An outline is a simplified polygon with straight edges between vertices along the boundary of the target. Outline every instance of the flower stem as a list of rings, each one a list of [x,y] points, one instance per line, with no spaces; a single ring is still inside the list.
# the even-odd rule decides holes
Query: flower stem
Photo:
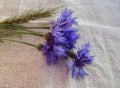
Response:
[[[23,28],[30,29],[50,29],[50,27],[45,26],[47,27],[43,26],[40,26],[36,27],[25,27]]]
[[[34,47],[37,47],[37,45],[30,43],[22,41],[14,40],[4,38],[0,38],[0,40],[1,40],[5,41],[3,40],[8,41],[15,42],[27,45]]]
[[[0,30],[0,34],[4,35],[9,34],[7,35],[12,34],[12,35],[21,34],[27,34],[39,36],[43,37],[44,35],[40,33],[32,31],[21,31],[9,30]]]
[[[3,24],[0,24],[0,29],[5,29],[3,28],[7,29],[18,30],[31,29],[50,29],[50,27],[48,26],[37,26],[29,27],[21,25],[11,24],[5,24],[7,25]]]
[[[42,34],[35,32],[16,32],[14,33],[21,34],[29,34],[39,36],[43,37],[43,34]]]
[[[74,62],[77,58],[77,56],[73,51],[69,50],[71,51],[67,51],[68,56],[71,57],[71,58]]]
[[[22,41],[14,40],[4,38],[0,38],[1,43],[2,42],[5,41],[9,41],[19,43],[30,46],[37,48],[39,51],[45,46],[41,44],[36,44],[38,45],[30,43]]]

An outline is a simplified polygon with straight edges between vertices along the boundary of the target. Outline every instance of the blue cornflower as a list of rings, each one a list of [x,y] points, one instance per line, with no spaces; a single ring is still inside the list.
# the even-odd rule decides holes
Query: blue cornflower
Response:
[[[56,63],[57,63],[58,59],[61,58],[67,57],[66,51],[65,51],[64,47],[63,47],[55,42],[54,39],[54,35],[53,37],[51,33],[48,33],[49,36],[48,37],[47,41],[42,49],[44,55],[46,55],[46,60],[47,64]]]
[[[53,21],[51,23],[52,25],[60,29],[67,29],[73,27],[71,26],[75,24],[76,26],[78,23],[74,20],[77,19],[70,16],[72,15],[74,11],[71,10],[66,8],[65,10],[61,11],[61,15],[60,18],[57,19],[57,22]]]
[[[47,59],[46,59],[48,64],[53,63],[51,62],[56,63],[57,63],[58,59],[61,58],[65,58],[63,57],[67,58],[67,54],[66,53],[67,51],[72,49],[76,47],[75,46],[76,42],[79,37],[79,35],[77,33],[77,29],[75,29],[71,28],[73,24],[77,25],[77,22],[74,20],[77,18],[72,18],[71,14],[74,12],[69,9],[66,9],[62,11],[61,14],[60,18],[58,18],[56,22],[52,22],[51,24],[53,25],[53,30],[50,31],[52,32],[49,32],[47,36],[49,37],[46,40],[46,42],[42,50],[43,52],[47,57]]]
[[[67,50],[71,50],[71,49],[75,48],[75,46],[77,39],[81,38],[80,37],[77,33],[77,29],[73,28],[75,29],[71,28],[73,25],[77,25],[77,22],[74,20],[77,18],[72,18],[72,15],[73,11],[69,9],[66,8],[66,9],[61,12],[61,14],[60,18],[58,18],[57,22],[52,22],[53,27],[54,25],[54,30],[53,28],[52,33],[55,37],[55,42],[58,42],[60,44],[61,43]]]
[[[72,67],[72,77],[76,77],[76,76],[80,75],[81,77],[86,76],[89,74],[87,73],[83,70],[83,68],[85,65],[86,64],[91,64],[93,60],[93,57],[95,56],[90,56],[89,51],[90,53],[89,47],[90,47],[89,43],[87,43],[83,45],[82,46],[80,50],[78,50],[77,54],[78,55],[74,54],[71,56],[69,56],[73,58],[72,59],[73,61],[68,63],[68,72]]]

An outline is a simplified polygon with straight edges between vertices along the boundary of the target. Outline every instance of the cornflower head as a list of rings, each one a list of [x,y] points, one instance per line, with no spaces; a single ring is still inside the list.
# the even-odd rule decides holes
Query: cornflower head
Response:
[[[86,76],[89,74],[87,73],[83,70],[84,65],[85,67],[87,63],[88,64],[91,64],[93,60],[94,56],[92,56],[89,54],[90,50],[89,51],[90,44],[88,43],[84,43],[86,44],[82,45],[81,49],[77,51],[77,54],[69,52],[68,53],[71,58],[72,58],[72,62],[69,62],[68,65],[68,72],[71,68],[72,70],[72,78],[75,77],[77,77],[79,75],[82,77]]]
[[[77,25],[78,24],[76,20],[76,18],[72,17],[73,11],[69,9],[66,8],[66,9],[61,12],[61,14],[60,18],[57,19],[57,21],[53,21],[50,23],[54,26],[54,30],[53,28],[52,33],[55,37],[55,42],[57,42],[62,45],[67,49],[65,50],[70,50],[74,48],[75,48],[76,41],[81,37],[77,34],[77,29],[71,27],[74,25]]]

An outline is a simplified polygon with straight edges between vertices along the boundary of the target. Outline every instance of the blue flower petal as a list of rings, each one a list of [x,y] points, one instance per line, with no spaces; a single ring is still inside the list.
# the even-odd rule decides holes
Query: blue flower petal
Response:
[[[57,59],[57,58],[54,54],[50,53],[48,53],[47,56],[46,61],[49,66],[52,62],[55,63],[56,63]]]
[[[71,13],[75,12],[71,10],[66,8],[66,9],[61,12],[61,16],[63,17],[67,17],[71,15],[73,14]]]
[[[55,42],[60,43],[67,43],[67,42],[65,37],[58,36],[60,37],[56,37],[55,40]]]
[[[54,46],[54,52],[59,56],[65,55],[65,51],[63,47],[61,46]]]
[[[75,62],[70,62],[66,65],[68,65],[68,71],[73,67],[74,63]]]
[[[72,71],[72,78],[75,77],[77,77],[78,73],[77,69],[74,67]]]
[[[82,58],[82,55],[86,56],[89,55],[90,49],[89,51],[90,44],[88,43],[84,43],[86,44],[82,45],[81,49],[77,51],[78,56],[79,58],[78,59],[80,59],[81,56]]]
[[[81,77],[88,76],[88,72],[87,74],[82,68],[79,68],[79,73]]]
[[[88,58],[84,58],[83,57],[82,62],[87,64],[91,64],[94,58],[94,56],[88,56]]]

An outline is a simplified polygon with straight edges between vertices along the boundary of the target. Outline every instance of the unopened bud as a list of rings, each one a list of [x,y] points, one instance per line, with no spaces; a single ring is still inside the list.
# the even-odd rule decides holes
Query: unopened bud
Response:
[[[39,44],[37,45],[37,49],[40,51],[44,46],[45,45]]]
[[[52,34],[49,32],[45,34],[44,37],[45,40],[51,40],[49,39],[53,38]]]

